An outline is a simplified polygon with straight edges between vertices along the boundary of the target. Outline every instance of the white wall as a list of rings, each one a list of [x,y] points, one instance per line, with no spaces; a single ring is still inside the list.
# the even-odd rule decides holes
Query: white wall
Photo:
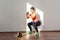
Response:
[[[26,29],[26,22],[25,18],[26,6],[26,2],[28,2],[33,5],[35,5],[33,6],[43,11],[44,13],[44,25],[42,30],[60,30],[60,17],[59,19],[60,15],[60,7],[59,3],[60,5],[60,0],[28,0],[30,1],[26,0],[28,1],[24,0],[0,0],[0,32],[9,31],[25,31]]]
[[[25,14],[26,10],[26,0],[25,1],[23,0],[0,0],[0,32],[3,32],[8,31],[6,32],[11,31],[22,31],[26,30],[26,26],[25,28],[26,24]]]
[[[60,30],[60,0],[41,0],[40,4],[41,2],[41,8],[40,6],[41,10],[43,10],[45,15],[44,16],[44,24],[45,22],[43,29],[44,30]]]

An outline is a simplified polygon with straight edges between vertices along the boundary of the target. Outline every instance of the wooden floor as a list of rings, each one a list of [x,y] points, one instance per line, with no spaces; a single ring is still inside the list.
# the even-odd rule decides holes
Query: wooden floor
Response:
[[[8,32],[0,32],[0,40],[60,40],[60,32],[41,32],[39,35],[39,37],[36,37],[36,36],[32,34],[33,35],[26,35],[25,36],[25,33],[23,37],[19,39],[16,37],[15,38],[16,33],[10,32],[12,33]]]

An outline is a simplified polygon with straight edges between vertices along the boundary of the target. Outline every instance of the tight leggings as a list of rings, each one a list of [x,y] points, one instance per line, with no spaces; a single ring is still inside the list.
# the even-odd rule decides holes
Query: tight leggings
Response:
[[[33,26],[35,29],[37,33],[38,31],[37,25],[38,26],[42,25],[41,24],[41,22],[39,21],[35,22],[30,22],[29,21],[28,26],[31,32],[32,30],[31,26]]]

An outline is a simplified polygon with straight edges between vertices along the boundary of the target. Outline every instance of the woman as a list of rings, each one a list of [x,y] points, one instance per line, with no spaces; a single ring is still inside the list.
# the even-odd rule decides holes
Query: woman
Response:
[[[32,30],[31,26],[33,26],[35,28],[36,32],[35,31],[37,37],[39,35],[37,26],[40,26],[41,25],[41,21],[39,20],[34,7],[31,7],[30,9],[31,13],[30,15],[28,11],[27,14],[27,19],[30,18],[34,21],[28,23],[28,26],[30,30],[29,34],[33,33],[32,32]]]

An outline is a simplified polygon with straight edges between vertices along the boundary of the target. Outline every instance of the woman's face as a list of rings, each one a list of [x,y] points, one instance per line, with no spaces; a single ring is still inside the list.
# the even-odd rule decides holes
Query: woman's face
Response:
[[[31,13],[34,13],[34,10],[32,9],[30,9]]]

